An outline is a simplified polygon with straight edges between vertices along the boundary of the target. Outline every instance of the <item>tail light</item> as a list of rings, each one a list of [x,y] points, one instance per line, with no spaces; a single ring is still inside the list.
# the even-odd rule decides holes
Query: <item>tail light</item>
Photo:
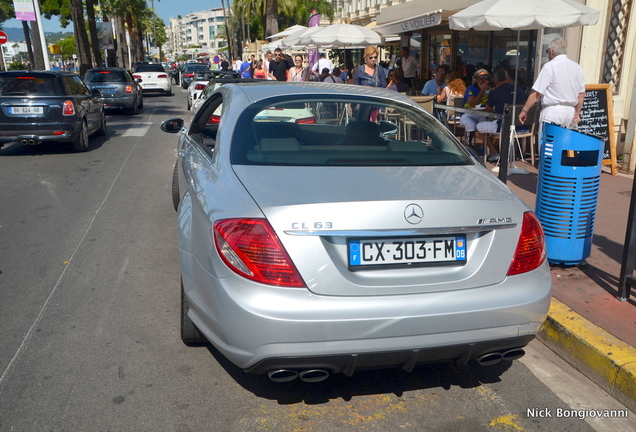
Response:
[[[311,124],[316,123],[315,117],[311,117],[307,118],[296,119],[295,122],[295,123],[300,124]]]
[[[222,259],[228,267],[238,274],[256,282],[282,287],[304,288],[305,285],[301,277],[271,226],[265,219],[227,219],[214,223],[214,234],[215,244]]]
[[[66,100],[63,104],[63,115],[68,116],[70,116],[75,115],[75,111],[73,102],[70,100]]]
[[[142,78],[141,75],[133,74],[133,78],[136,79],[140,79]]]
[[[220,116],[216,115],[211,115],[207,123],[209,125],[216,125],[220,124]]]
[[[544,234],[539,221],[535,214],[531,212],[525,212],[519,240],[512,262],[508,271],[508,276],[524,273],[538,268],[546,260],[546,254]]]
[[[185,77],[192,77],[196,74],[192,73],[187,73],[186,72]]]
[[[125,90],[126,93],[132,93],[133,91],[133,87],[130,85],[126,85]]]
[[[161,74],[157,76],[159,77],[157,78],[168,78],[167,74]]]
[[[195,90],[203,90],[205,88],[206,84],[200,84],[200,83],[195,85]]]

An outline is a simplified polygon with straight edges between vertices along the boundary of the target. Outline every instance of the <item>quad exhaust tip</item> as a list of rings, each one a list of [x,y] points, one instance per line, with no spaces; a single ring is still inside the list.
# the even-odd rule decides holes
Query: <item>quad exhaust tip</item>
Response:
[[[317,369],[311,369],[298,372],[293,370],[281,369],[268,371],[268,376],[271,381],[281,383],[290,382],[298,378],[304,382],[311,383],[315,383],[323,381],[329,377],[329,373],[327,370]]]

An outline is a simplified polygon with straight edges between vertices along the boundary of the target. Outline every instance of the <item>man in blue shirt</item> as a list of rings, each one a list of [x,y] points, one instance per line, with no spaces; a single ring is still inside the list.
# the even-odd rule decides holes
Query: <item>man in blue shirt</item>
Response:
[[[436,70],[434,79],[427,81],[422,90],[422,95],[432,95],[437,96],[441,94],[443,90],[446,86],[446,78],[449,68],[447,65],[439,65]]]

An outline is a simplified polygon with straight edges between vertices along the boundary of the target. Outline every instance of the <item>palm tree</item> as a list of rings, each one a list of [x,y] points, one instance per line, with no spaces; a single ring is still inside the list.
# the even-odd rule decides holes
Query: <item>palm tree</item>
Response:
[[[265,36],[266,38],[270,36],[279,32],[278,23],[278,0],[266,0],[266,9]]]
[[[89,43],[85,25],[84,12],[82,0],[70,0],[71,12],[71,17],[74,24],[74,34],[76,39],[78,55],[80,76],[84,76],[85,72],[92,67]]]

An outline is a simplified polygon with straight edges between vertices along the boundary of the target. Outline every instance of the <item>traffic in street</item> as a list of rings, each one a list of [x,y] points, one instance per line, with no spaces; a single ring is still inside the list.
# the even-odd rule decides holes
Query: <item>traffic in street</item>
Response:
[[[322,382],[271,382],[266,375],[246,374],[211,345],[185,346],[180,335],[181,292],[177,216],[173,206],[172,187],[178,135],[161,132],[160,125],[165,119],[180,117],[189,125],[188,91],[173,84],[172,95],[143,95],[143,107],[134,115],[116,112],[106,114],[106,135],[90,137],[87,152],[74,152],[71,144],[48,142],[35,146],[5,143],[0,152],[0,431],[239,431],[304,431],[308,432],[367,431],[636,431],[636,419],[631,412],[534,339],[520,360],[503,361],[492,366],[439,364],[416,366],[410,374],[401,369],[357,371],[350,377],[335,373]]]

